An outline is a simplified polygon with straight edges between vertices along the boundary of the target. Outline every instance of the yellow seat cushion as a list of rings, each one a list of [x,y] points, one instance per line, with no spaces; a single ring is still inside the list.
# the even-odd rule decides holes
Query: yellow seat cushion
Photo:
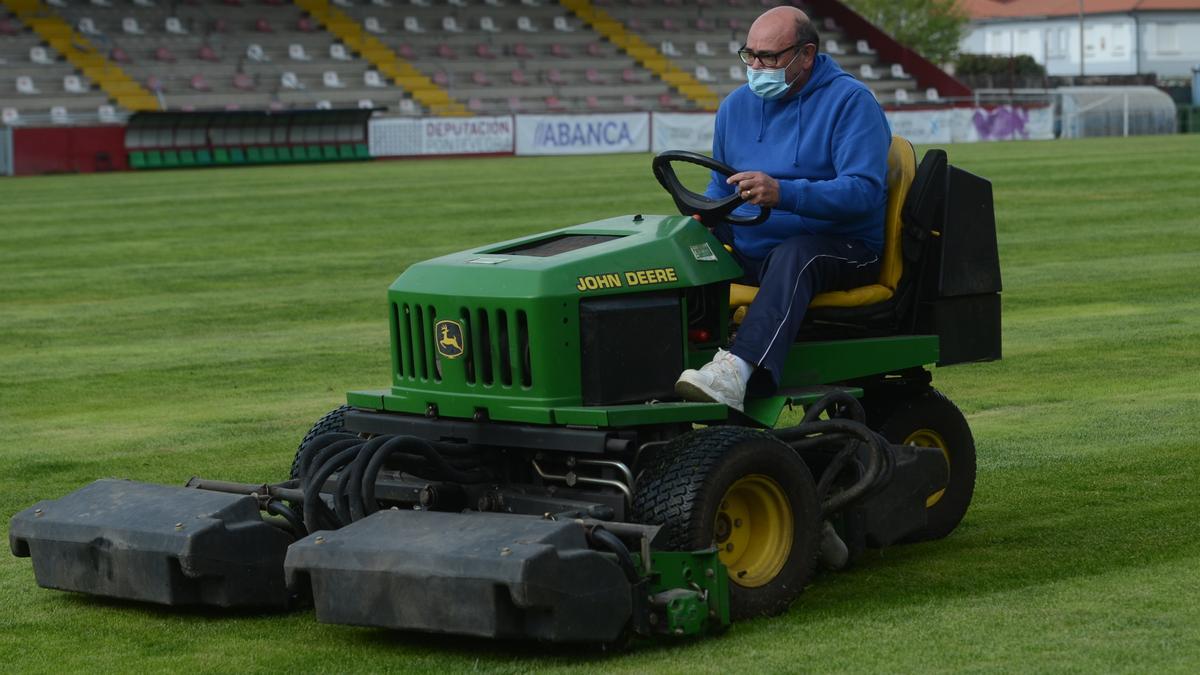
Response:
[[[834,307],[855,307],[875,304],[890,299],[893,295],[903,273],[903,260],[901,244],[902,208],[916,171],[915,150],[907,140],[899,136],[893,136],[888,155],[888,198],[885,213],[884,244],[881,256],[880,276],[877,283],[853,289],[817,294],[810,303],[810,308]],[[750,304],[758,291],[757,287],[740,284],[730,284],[730,307],[736,309]],[[739,322],[745,311],[737,311],[734,316],[734,321]]]

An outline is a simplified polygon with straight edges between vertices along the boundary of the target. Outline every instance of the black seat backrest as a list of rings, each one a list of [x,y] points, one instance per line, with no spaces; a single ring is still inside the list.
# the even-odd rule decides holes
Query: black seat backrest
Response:
[[[946,152],[940,149],[933,149],[926,152],[917,168],[902,210],[902,216],[904,223],[904,236],[902,242],[904,257],[910,263],[915,262],[919,259],[926,240],[932,232],[941,229],[946,197],[946,175],[948,160]]]

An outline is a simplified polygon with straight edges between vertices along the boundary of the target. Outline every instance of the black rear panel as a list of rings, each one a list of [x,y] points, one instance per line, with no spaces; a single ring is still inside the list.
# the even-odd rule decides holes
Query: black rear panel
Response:
[[[584,405],[601,405],[652,400],[673,396],[674,383],[683,368],[683,332],[679,296],[673,293],[653,293],[588,299],[580,301],[581,357],[583,400]]]

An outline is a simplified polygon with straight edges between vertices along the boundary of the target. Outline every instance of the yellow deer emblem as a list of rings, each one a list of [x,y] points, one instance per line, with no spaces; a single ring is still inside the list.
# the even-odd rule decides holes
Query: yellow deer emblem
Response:
[[[437,342],[437,349],[442,356],[452,359],[463,355],[462,327],[457,321],[444,320],[438,322],[436,326],[437,331],[440,336]]]

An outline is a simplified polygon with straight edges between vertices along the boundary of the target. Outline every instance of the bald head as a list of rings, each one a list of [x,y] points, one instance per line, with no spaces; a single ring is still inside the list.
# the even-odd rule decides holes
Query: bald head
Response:
[[[808,82],[815,63],[819,41],[817,30],[808,16],[798,8],[791,6],[778,6],[764,12],[752,24],[747,35],[746,49],[758,54],[779,54],[779,66],[764,64],[759,58],[752,61],[749,66],[755,70],[772,67],[785,68],[785,81],[791,83],[789,94],[797,92]]]

